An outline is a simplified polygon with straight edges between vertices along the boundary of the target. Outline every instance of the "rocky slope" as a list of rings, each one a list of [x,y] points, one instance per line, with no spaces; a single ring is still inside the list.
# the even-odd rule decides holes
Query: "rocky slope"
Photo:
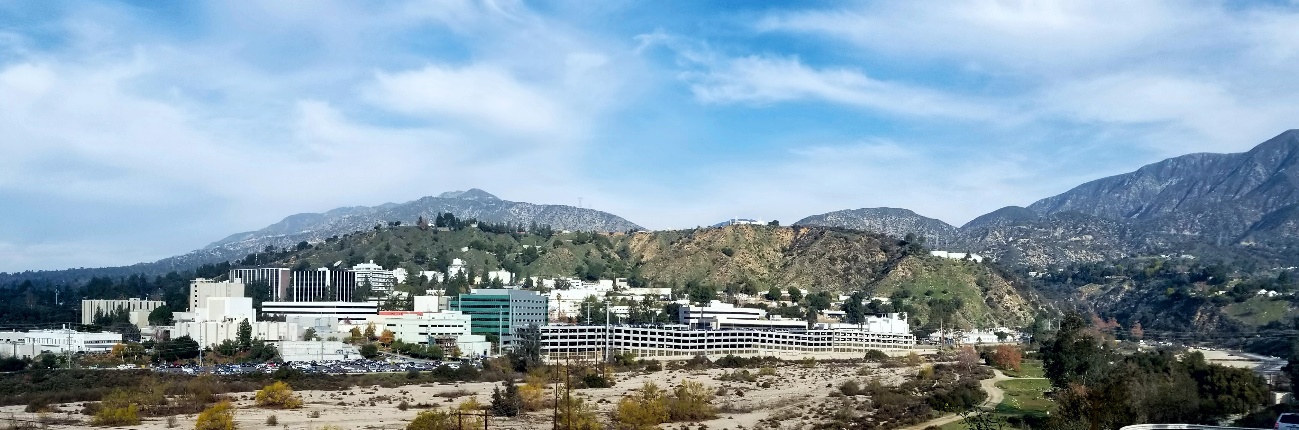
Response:
[[[920,215],[910,210],[905,209],[881,207],[837,211],[806,217],[796,222],[795,225],[808,225],[829,226],[882,233],[897,238],[902,238],[909,234],[914,234],[925,239],[927,243],[938,248],[964,247],[962,238],[956,228],[942,221]]]
[[[1041,267],[1114,258],[1129,255],[1187,254],[1223,258],[1262,258],[1275,263],[1299,264],[1292,250],[1299,247],[1299,140],[1299,130],[1289,130],[1241,154],[1190,154],[1147,165],[1133,172],[1092,181],[1061,194],[1040,200],[1027,207],[1007,207],[976,218],[958,229],[943,230],[940,222],[903,210],[870,210],[840,211],[806,218],[799,223],[843,227],[899,235],[907,233],[949,235],[952,250],[967,250],[991,256],[1010,263]]]

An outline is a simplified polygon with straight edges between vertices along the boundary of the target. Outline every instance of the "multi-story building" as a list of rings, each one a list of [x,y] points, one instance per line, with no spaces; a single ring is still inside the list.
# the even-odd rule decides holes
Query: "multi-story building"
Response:
[[[317,301],[352,301],[356,286],[356,277],[352,271],[346,270],[323,268],[312,270],[291,272],[290,295],[286,301],[304,302]]]
[[[684,359],[699,355],[715,358],[730,355],[745,357],[770,356],[786,359],[812,358],[859,358],[869,349],[889,350],[910,349],[915,345],[915,338],[909,333],[877,332],[852,328],[780,330],[744,329],[693,329],[685,325],[647,326],[616,326],[549,325],[541,327],[541,352],[548,359],[578,358],[583,359],[597,359],[618,353],[629,352],[645,358]]]
[[[705,306],[685,304],[679,308],[678,322],[693,328],[708,329],[733,329],[744,328],[774,330],[787,330],[808,329],[807,323],[801,320],[783,319],[776,317],[768,318],[766,310],[754,308],[737,307],[731,304],[714,301]]]
[[[261,312],[265,315],[291,317],[295,316],[314,317],[328,317],[333,318],[337,321],[361,321],[378,314],[378,305],[371,302],[263,302]]]
[[[244,290],[245,284],[238,281],[217,281],[201,278],[197,278],[191,282],[189,293],[189,312],[197,312],[197,309],[206,304],[209,297],[245,297]]]
[[[397,282],[396,278],[392,272],[370,261],[369,263],[363,263],[355,265],[351,270],[354,274],[356,286],[363,286],[368,285],[373,293],[382,294],[392,291]]]
[[[132,298],[124,300],[81,300],[82,311],[81,324],[92,324],[98,316],[107,315],[123,311],[133,314],[139,312],[143,312],[145,316],[145,320],[147,323],[147,314],[160,307],[165,305],[165,301],[159,301],[145,300],[137,298]],[[132,315],[132,323],[136,323],[137,316]]]
[[[287,268],[247,268],[243,269],[231,269],[227,279],[233,281],[238,280],[246,285],[257,283],[266,285],[270,290],[269,298],[273,301],[285,301],[289,300],[291,280],[291,271]]]
[[[478,356],[488,354],[490,347],[484,335],[472,335],[472,319],[470,315],[455,311],[445,311],[443,312],[414,313],[398,316],[389,316],[383,320],[383,328],[394,332],[394,338],[409,343],[440,346],[446,352],[458,351],[462,356]]]
[[[486,335],[493,334],[499,336],[502,347],[512,345],[515,338],[514,333],[519,329],[534,325],[540,326],[546,324],[547,312],[547,298],[533,291],[506,289],[475,289],[467,294],[461,294],[450,302],[450,309],[462,312],[471,316],[473,334]]]
[[[105,353],[110,351],[117,344],[122,343],[123,337],[120,333],[106,332],[95,333],[79,332],[65,328],[48,330],[33,330],[26,332],[0,332],[0,347],[9,346],[15,355],[28,355],[19,351],[60,353],[69,352]]]
[[[246,320],[238,320],[228,319],[219,321],[180,322],[176,323],[170,334],[173,339],[184,336],[189,336],[201,346],[210,346],[219,344],[226,340],[237,341],[239,326]],[[267,341],[276,341],[297,340],[299,336],[299,329],[296,323],[261,321],[248,320],[252,330],[252,338]]]

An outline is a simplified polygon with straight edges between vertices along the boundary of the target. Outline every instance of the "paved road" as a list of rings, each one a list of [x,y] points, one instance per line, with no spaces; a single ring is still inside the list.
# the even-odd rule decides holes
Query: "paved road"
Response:
[[[999,382],[1018,379],[1045,379],[1043,378],[1016,378],[1007,376],[999,370],[994,369],[994,378],[986,379],[980,381],[981,388],[987,393],[988,397],[979,407],[990,410],[994,408],[1004,400],[1004,391],[995,385]],[[946,424],[961,420],[962,416],[955,414],[952,414],[941,417],[932,420],[904,428],[901,430],[921,430],[930,426],[936,426],[940,427]]]

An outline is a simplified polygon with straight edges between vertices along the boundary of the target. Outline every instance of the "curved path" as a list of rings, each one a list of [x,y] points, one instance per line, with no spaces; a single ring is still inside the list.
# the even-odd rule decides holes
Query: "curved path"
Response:
[[[995,385],[999,382],[1020,379],[1044,379],[1042,378],[1020,378],[1010,377],[1006,375],[999,370],[993,368],[994,374],[994,378],[986,379],[980,381],[981,388],[988,394],[987,399],[978,407],[990,410],[994,408],[1004,400],[1004,391]],[[961,420],[961,416],[957,414],[949,414],[929,421],[902,428],[902,430],[921,430],[930,426],[935,426],[940,427],[946,424]]]

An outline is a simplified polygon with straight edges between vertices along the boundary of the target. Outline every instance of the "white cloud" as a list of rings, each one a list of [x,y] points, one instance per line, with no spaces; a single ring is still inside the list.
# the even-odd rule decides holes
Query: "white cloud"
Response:
[[[814,100],[842,104],[887,113],[915,116],[986,120],[1001,117],[993,107],[934,90],[897,83],[873,79],[858,70],[843,68],[814,69],[803,64],[796,58],[785,58],[751,56],[724,60],[717,64],[707,64],[704,71],[684,75],[691,83],[691,89],[699,100],[706,103],[743,103],[766,104],[791,101]]]
[[[572,123],[572,114],[555,102],[556,97],[537,87],[521,82],[505,70],[489,65],[476,65],[458,68],[431,65],[419,70],[394,73],[377,72],[373,84],[366,92],[366,99],[378,107],[412,115],[455,118],[472,122],[484,130],[505,130],[519,134],[540,134],[568,137],[570,131],[562,128]]]
[[[873,2],[850,8],[775,13],[757,21],[758,30],[803,33],[828,36],[874,52],[908,58],[968,61],[1003,74],[1016,74],[1028,71],[1043,73],[1111,66],[1122,60],[1140,60],[1143,56],[1187,51],[1218,43],[1222,34],[1234,31],[1230,28],[1209,26],[1220,16],[1212,5],[1204,7],[1177,2],[1104,0],[1092,1],[979,0],[975,1],[901,2]],[[1204,28],[1215,28],[1215,32],[1204,32]]]

